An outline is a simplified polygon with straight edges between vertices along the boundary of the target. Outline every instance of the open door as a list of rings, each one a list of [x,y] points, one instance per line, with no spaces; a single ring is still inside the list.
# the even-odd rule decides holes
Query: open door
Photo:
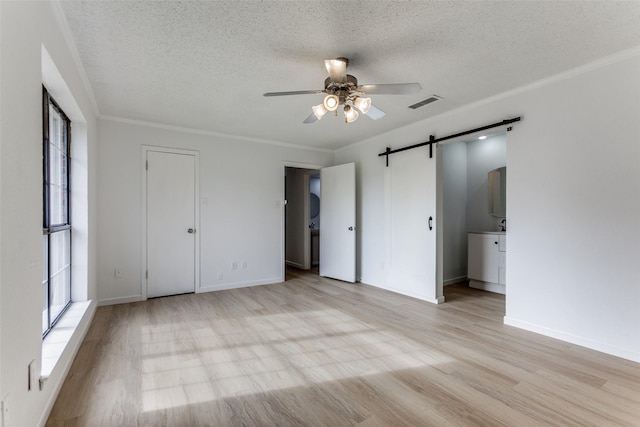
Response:
[[[320,217],[322,230],[320,234],[320,275],[349,282],[355,282],[356,276],[356,217],[355,162],[321,169],[321,196]]]

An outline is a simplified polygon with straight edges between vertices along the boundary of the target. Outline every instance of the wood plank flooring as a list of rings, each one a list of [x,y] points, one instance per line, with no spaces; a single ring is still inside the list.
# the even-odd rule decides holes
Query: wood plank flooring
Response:
[[[227,291],[160,298],[146,302],[100,307],[49,417],[47,426],[441,426],[636,426],[640,425],[640,365],[628,361],[503,325],[504,296],[457,285],[445,287],[446,303],[438,306],[364,285],[339,282],[290,269],[286,283]]]

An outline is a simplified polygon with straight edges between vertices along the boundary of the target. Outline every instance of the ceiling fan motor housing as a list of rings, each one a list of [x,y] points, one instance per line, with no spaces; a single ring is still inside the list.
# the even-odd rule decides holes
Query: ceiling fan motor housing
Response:
[[[357,79],[352,75],[346,74],[346,82],[335,82],[329,77],[326,79],[324,84],[326,93],[331,94],[338,96],[340,100],[340,104],[343,104],[347,99],[351,93],[351,92],[356,91],[358,84]]]

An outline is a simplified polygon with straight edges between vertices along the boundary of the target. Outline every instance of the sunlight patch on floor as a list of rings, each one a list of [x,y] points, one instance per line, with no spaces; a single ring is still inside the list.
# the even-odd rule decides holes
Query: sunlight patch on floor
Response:
[[[147,325],[141,329],[142,348],[141,361],[143,411],[152,411],[232,397],[278,390],[398,370],[448,363],[450,358],[391,330],[380,329],[338,310],[329,309],[315,311],[248,317],[233,321],[215,321],[215,330],[210,323]]]

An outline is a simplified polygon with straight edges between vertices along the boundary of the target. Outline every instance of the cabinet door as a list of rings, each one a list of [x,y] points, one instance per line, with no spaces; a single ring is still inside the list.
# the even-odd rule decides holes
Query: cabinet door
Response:
[[[498,246],[498,236],[486,234],[474,234],[469,234],[468,251],[468,275],[470,279],[480,280],[486,282],[499,283],[498,267],[499,263]]]
[[[506,235],[499,235],[499,242],[498,246],[499,254],[499,263],[498,267],[499,283],[505,285],[506,283]]]
[[[498,269],[498,276],[499,280],[498,283],[504,285],[506,284],[506,252],[500,251],[498,253],[499,260]]]
[[[499,243],[498,245],[500,253],[501,252],[506,252],[506,235],[498,235]]]

